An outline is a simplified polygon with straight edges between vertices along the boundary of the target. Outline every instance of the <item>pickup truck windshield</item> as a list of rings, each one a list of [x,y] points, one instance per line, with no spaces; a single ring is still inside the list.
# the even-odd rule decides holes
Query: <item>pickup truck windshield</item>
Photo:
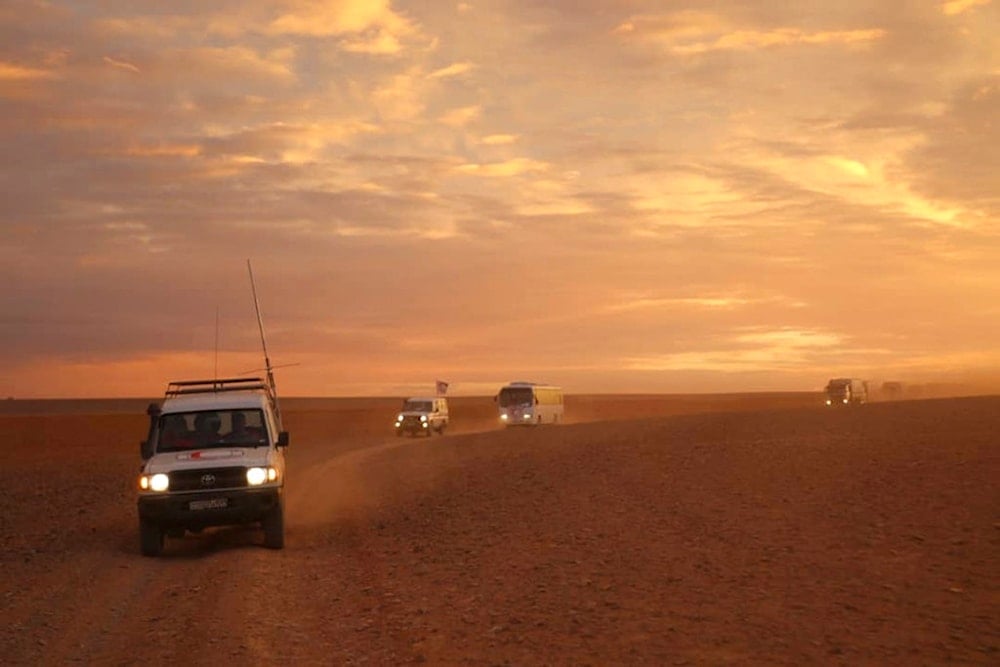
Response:
[[[432,409],[431,402],[427,401],[420,401],[406,400],[401,411],[424,412],[430,412]]]
[[[163,452],[236,446],[253,447],[267,444],[267,434],[262,411],[258,409],[245,409],[241,410],[227,410],[169,413],[161,415],[158,426],[158,437],[157,452]]]

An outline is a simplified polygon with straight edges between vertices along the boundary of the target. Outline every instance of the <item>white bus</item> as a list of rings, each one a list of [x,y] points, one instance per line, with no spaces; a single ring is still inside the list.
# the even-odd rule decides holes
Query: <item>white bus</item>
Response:
[[[512,382],[501,388],[494,400],[498,403],[499,420],[506,426],[519,425],[534,425],[546,423],[557,423],[563,420],[564,405],[562,388],[554,386],[527,382]]]

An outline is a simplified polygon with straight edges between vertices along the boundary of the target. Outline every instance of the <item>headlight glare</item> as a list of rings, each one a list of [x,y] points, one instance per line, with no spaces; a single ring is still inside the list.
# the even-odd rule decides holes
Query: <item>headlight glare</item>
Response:
[[[274,481],[278,478],[278,472],[276,468],[270,467],[252,467],[247,469],[246,475],[247,481],[250,486],[255,486]]]
[[[158,473],[153,475],[149,479],[149,488],[153,491],[161,492],[166,491],[169,487],[169,476],[163,473]]]
[[[252,486],[263,484],[267,479],[267,469],[260,467],[252,467],[247,469],[246,476],[248,484]]]

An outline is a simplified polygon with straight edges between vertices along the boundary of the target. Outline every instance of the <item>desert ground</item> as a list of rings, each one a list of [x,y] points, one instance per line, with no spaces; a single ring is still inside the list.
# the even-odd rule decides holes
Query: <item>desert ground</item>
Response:
[[[375,664],[564,665],[869,664],[920,665],[1000,663],[1000,396],[872,403],[855,409],[829,409],[812,393],[717,396],[568,396],[566,425],[500,430],[490,398],[451,398],[452,428],[444,437],[396,439],[391,430],[397,399],[290,399],[283,406],[290,435],[285,550],[265,550],[259,530],[231,527],[169,541],[163,558],[139,555],[134,485],[146,423],[143,402],[8,402],[0,408],[0,578],[0,662],[7,664]]]

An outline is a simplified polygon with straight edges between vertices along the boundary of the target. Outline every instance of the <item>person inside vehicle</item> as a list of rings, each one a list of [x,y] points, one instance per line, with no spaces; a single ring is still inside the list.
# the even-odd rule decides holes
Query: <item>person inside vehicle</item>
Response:
[[[219,430],[221,426],[221,421],[219,415],[214,412],[204,412],[198,414],[195,419],[195,439],[198,446],[205,446],[219,442]]]
[[[160,438],[161,444],[168,448],[186,448],[195,446],[195,440],[192,433],[188,430],[187,423],[183,415],[177,414],[164,416],[162,424],[162,434]]]
[[[247,427],[247,420],[244,412],[238,411],[231,413],[232,427],[230,431],[223,439],[227,442],[234,442],[241,443],[256,442],[259,438],[258,430]]]

